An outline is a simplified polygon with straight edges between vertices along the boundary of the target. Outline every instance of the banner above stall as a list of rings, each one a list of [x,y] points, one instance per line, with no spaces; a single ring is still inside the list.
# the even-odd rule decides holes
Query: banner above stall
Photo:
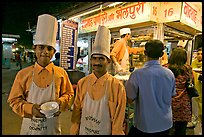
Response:
[[[81,21],[79,24],[79,33],[86,33],[96,31],[98,27],[98,25],[104,25],[108,27],[109,28],[113,28],[130,25],[139,23],[148,22],[159,22],[157,23],[168,22],[179,21],[185,24],[189,25],[193,28],[197,30],[202,31],[202,3],[201,6],[196,2],[130,2],[124,6],[116,7],[112,9],[102,11],[99,13],[95,15],[84,18],[82,17]]]
[[[96,31],[98,27],[98,25],[104,25],[110,28],[121,27],[119,26],[129,25],[142,22],[146,22],[150,20],[150,8],[151,4],[147,2],[133,2],[135,3],[128,4],[124,6],[111,9],[103,11],[98,14],[82,19],[79,26],[79,33],[85,33],[89,32]]]
[[[181,22],[187,25],[192,27],[193,28],[202,32],[202,7],[202,3],[200,2],[183,2],[180,21]],[[200,5],[199,3],[200,3],[201,3]]]

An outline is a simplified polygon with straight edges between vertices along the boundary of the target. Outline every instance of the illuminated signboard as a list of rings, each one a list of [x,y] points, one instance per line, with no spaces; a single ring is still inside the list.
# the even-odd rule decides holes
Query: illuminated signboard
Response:
[[[197,2],[183,2],[182,9],[181,17],[180,21],[183,23],[189,25],[187,26],[191,26],[191,27],[196,29],[202,32],[202,3],[200,2],[201,3]]]
[[[98,25],[104,25],[108,27],[109,28],[113,28],[125,25],[129,25],[137,23],[149,21],[150,19],[150,9],[151,3],[147,2],[130,2],[130,3],[122,7],[115,8],[108,10],[100,12],[100,13],[89,17],[81,20],[79,28],[79,33],[85,33],[95,31],[97,30]]]
[[[199,2],[129,2],[127,5],[103,11],[95,15],[86,18],[82,18],[82,19],[79,26],[79,33],[86,33],[96,31],[98,27],[98,25],[103,25],[108,27],[109,28],[113,28],[123,26],[140,23],[145,22],[152,21],[160,23],[165,22],[179,21],[194,28],[198,30],[202,30],[202,3],[200,7],[198,3]]]
[[[156,11],[160,14],[159,17],[159,22],[167,22],[178,21],[180,20],[181,8],[182,2],[160,2],[160,9]]]
[[[66,20],[62,22],[61,42],[61,47],[60,62],[60,66],[66,70],[75,69],[76,63],[77,42],[78,28],[78,23],[68,20]]]

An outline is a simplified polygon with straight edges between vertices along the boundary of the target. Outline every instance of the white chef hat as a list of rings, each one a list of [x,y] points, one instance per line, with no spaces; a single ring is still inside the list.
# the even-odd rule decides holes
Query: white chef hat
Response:
[[[188,40],[179,40],[178,44],[176,45],[178,46],[182,46],[184,49],[186,45]]]
[[[121,36],[128,33],[131,34],[131,32],[130,28],[122,28],[124,29],[120,29],[120,36]]]
[[[57,19],[53,16],[47,14],[43,14],[43,15],[38,16],[38,20],[37,25],[35,38],[34,43],[34,45],[43,45],[52,46],[55,50],[56,48],[56,37],[58,29],[58,26]]]
[[[92,54],[90,55],[97,54],[102,54],[109,58],[110,60],[110,46],[111,36],[110,31],[107,27],[99,25],[98,29],[96,33],[95,39],[92,50]]]

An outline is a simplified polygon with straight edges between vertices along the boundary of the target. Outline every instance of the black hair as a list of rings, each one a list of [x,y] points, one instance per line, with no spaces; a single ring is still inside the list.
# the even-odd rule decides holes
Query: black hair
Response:
[[[126,33],[126,34],[121,35],[121,38],[123,38],[127,35],[130,35],[130,33]]]
[[[124,38],[126,35],[126,34],[124,34],[120,36],[122,37],[120,38]]]
[[[157,58],[161,57],[164,53],[163,52],[164,48],[164,44],[159,40],[152,40],[148,41],[145,45],[145,52],[148,57],[153,58]]]
[[[202,51],[202,47],[201,47],[196,50],[198,51]]]

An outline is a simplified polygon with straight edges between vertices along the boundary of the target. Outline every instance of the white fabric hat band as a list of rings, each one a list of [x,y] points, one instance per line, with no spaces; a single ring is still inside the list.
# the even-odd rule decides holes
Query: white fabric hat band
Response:
[[[130,28],[122,28],[124,29],[120,29],[120,36],[128,33],[131,34],[131,32]]]
[[[109,58],[110,60],[110,46],[111,36],[110,31],[107,27],[103,26],[101,26],[99,25],[96,35],[94,43],[92,50],[92,54],[90,55],[97,54],[102,54]]]

